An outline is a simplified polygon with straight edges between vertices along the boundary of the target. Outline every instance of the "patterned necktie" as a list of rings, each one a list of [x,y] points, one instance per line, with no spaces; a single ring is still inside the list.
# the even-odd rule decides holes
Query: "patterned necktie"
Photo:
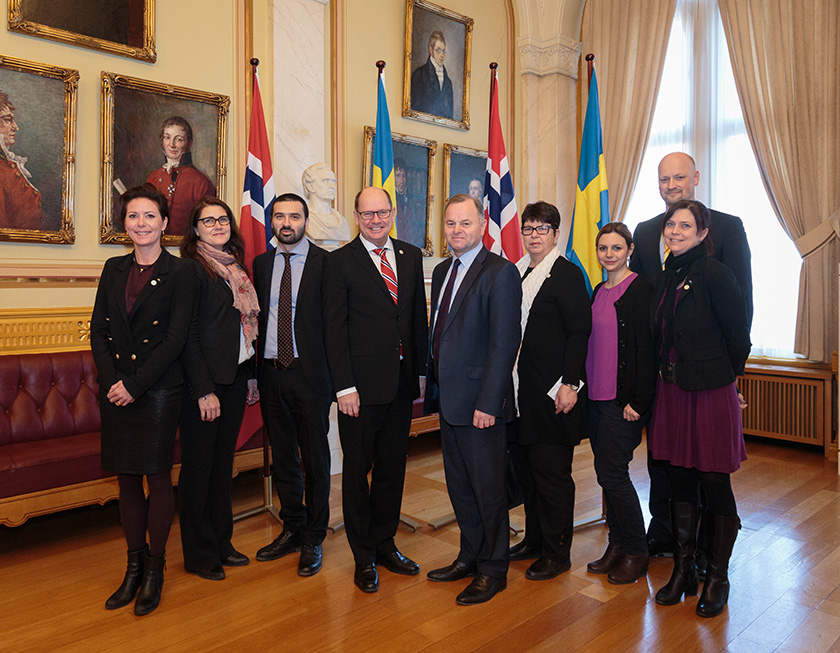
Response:
[[[460,261],[457,257],[453,262],[448,282],[439,303],[438,312],[434,327],[432,348],[435,376],[439,379],[439,351],[441,335],[446,323],[451,302],[453,290],[458,272]]]
[[[397,279],[393,269],[386,257],[386,248],[377,248],[372,251],[380,257],[380,271],[389,292],[395,304],[398,304],[398,290]]]
[[[282,274],[278,298],[277,317],[277,358],[281,368],[286,369],[292,362],[294,358],[292,327],[292,290],[291,257],[295,254],[286,252],[281,252],[285,259],[284,269]]]

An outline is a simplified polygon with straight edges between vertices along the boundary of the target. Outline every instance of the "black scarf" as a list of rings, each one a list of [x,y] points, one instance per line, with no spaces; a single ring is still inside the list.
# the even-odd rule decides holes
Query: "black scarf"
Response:
[[[656,334],[662,333],[663,337],[660,352],[662,364],[666,363],[674,341],[673,325],[677,290],[686,277],[689,265],[707,255],[705,242],[701,240],[699,244],[682,254],[676,255],[671,254],[665,261],[664,270],[665,295],[656,313]]]

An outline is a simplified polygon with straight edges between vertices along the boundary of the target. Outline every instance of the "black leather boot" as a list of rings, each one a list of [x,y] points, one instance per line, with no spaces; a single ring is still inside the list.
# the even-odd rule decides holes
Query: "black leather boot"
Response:
[[[120,586],[107,600],[105,604],[106,609],[111,610],[117,609],[125,606],[133,601],[140,585],[141,580],[144,568],[144,560],[149,547],[144,545],[144,548],[127,552],[127,567],[125,576]]]
[[[728,566],[738,531],[741,527],[740,520],[737,516],[725,516],[707,512],[709,533],[709,541],[707,549],[708,563],[705,582],[701,596],[696,609],[697,614],[704,617],[713,617],[718,615],[723,611],[728,599],[730,585],[728,579]]]
[[[698,586],[698,577],[695,565],[695,556],[697,544],[697,534],[699,522],[699,507],[689,503],[670,501],[670,507],[671,525],[674,542],[674,568],[669,582],[656,593],[655,602],[661,605],[673,605],[679,603],[683,595],[692,596],[697,594]]]
[[[146,554],[142,583],[136,600],[134,609],[135,615],[142,616],[150,613],[156,609],[160,601],[164,575],[165,563],[165,552],[157,556],[150,556]]]

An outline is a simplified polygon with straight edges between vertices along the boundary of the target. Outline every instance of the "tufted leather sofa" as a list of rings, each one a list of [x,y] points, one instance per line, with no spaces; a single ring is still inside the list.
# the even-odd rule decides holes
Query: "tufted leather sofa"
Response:
[[[95,366],[89,350],[50,353],[0,355],[0,524],[16,526],[33,516],[93,503],[102,504],[118,496],[116,479],[100,468],[100,420]],[[258,407],[250,407],[246,413],[242,431],[252,435],[238,453],[234,472],[259,466],[262,462],[261,420]],[[179,462],[180,452],[176,443],[175,460]],[[172,478],[177,481],[177,465]]]

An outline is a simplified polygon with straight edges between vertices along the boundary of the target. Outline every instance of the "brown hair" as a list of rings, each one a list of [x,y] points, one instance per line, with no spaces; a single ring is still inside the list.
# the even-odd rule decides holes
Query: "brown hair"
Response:
[[[666,223],[669,221],[678,210],[685,209],[691,212],[694,217],[698,234],[702,231],[709,228],[711,224],[711,215],[709,209],[699,201],[683,199],[668,206],[667,210],[662,219],[660,231],[664,233]],[[713,244],[707,233],[704,242],[707,255],[712,255],[714,250]]]
[[[134,187],[127,190],[120,196],[120,220],[124,226],[127,210],[127,206],[130,201],[140,198],[148,199],[156,204],[162,218],[169,219],[169,208],[167,199],[159,190],[150,183],[146,183],[141,186]]]
[[[199,261],[211,277],[216,278],[217,274],[215,270],[199,252],[198,248],[199,238],[196,228],[200,215],[204,208],[215,206],[222,208],[230,220],[230,238],[223,248],[225,252],[231,254],[240,266],[245,269],[244,254],[245,256],[244,242],[230,208],[226,203],[219,199],[211,196],[206,196],[199,200],[191,211],[189,224],[191,225],[182,238],[180,245],[180,254],[182,258],[190,258]]]
[[[542,201],[527,204],[521,215],[521,225],[524,226],[526,222],[531,221],[549,224],[555,232],[559,229],[561,218],[559,211],[555,205]]]
[[[187,143],[186,151],[190,151],[193,140],[193,132],[190,123],[182,117],[178,116],[173,116],[163,121],[161,128],[159,139],[162,141],[165,129],[170,126],[178,126],[184,129],[186,137]]]
[[[596,249],[603,234],[615,233],[621,236],[625,240],[628,250],[633,244],[633,240],[632,235],[628,227],[622,222],[609,222],[601,228],[596,237]]]
[[[446,200],[444,207],[444,216],[451,205],[467,202],[472,202],[476,209],[480,219],[484,220],[484,210],[482,204],[474,197],[468,194],[461,193],[453,196]]]

